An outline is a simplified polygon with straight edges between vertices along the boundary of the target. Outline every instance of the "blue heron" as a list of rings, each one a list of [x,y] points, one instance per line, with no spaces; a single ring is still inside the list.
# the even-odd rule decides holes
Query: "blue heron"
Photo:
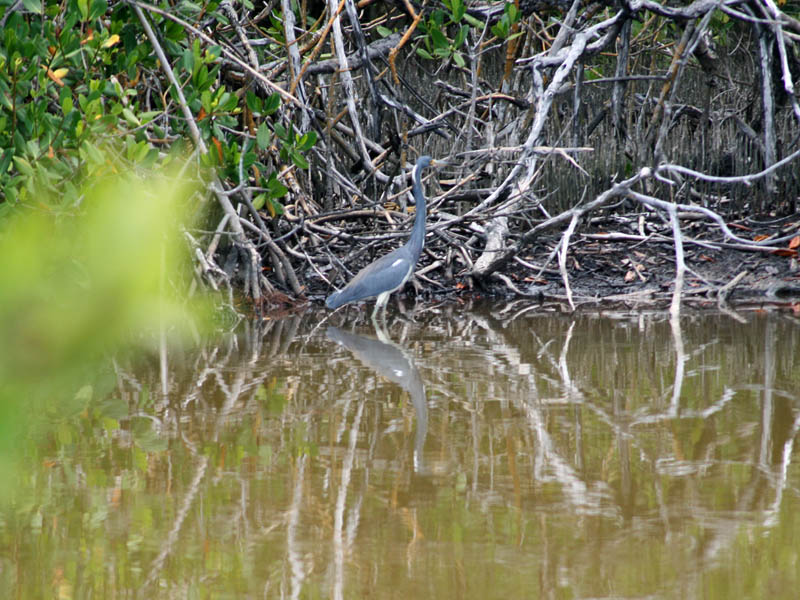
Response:
[[[413,170],[412,178],[413,182],[412,191],[416,204],[416,214],[410,237],[405,245],[374,261],[363,269],[341,290],[330,295],[326,301],[326,306],[331,309],[335,309],[345,304],[377,296],[377,300],[372,314],[373,319],[380,308],[385,308],[391,293],[401,288],[411,276],[424,246],[426,215],[426,202],[421,183],[421,171],[429,166],[433,167],[446,164],[442,161],[435,161],[428,155],[419,158]]]

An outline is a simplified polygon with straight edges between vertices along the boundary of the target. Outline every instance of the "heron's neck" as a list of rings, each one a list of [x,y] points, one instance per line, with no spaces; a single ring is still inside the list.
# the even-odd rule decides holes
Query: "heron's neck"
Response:
[[[415,168],[413,172],[413,181],[412,192],[416,202],[415,220],[409,240],[408,245],[415,257],[418,257],[422,250],[424,245],[426,213],[426,202],[421,181],[421,169]]]

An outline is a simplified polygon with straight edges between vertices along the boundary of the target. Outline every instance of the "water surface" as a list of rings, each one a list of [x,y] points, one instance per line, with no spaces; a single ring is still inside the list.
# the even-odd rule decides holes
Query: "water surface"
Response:
[[[401,318],[392,310],[386,327],[377,329],[356,310],[245,323],[235,332],[149,360],[115,363],[112,394],[89,398],[84,412],[64,418],[38,446],[23,486],[30,489],[0,520],[0,582],[8,597],[319,598],[795,598],[800,580],[800,458],[796,444],[800,422],[800,320],[788,314],[753,312],[739,314],[691,313],[673,325],[663,313],[584,313],[567,316],[520,303],[473,311],[451,306],[421,308]]]

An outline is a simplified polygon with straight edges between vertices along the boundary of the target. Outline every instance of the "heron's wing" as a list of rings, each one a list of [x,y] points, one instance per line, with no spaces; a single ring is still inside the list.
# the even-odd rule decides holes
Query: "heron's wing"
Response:
[[[408,250],[404,247],[393,251],[372,263],[360,271],[347,285],[340,293],[339,300],[343,303],[356,301],[375,296],[387,291],[393,291],[402,285],[409,275],[412,267]]]

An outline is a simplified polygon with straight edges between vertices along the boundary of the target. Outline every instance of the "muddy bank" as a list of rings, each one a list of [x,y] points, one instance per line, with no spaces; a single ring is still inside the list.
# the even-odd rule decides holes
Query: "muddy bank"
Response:
[[[676,263],[673,239],[655,234],[642,236],[637,233],[609,233],[605,227],[593,227],[577,234],[566,261],[566,270],[576,306],[598,305],[615,306],[669,306],[675,287]],[[736,251],[696,238],[697,243],[684,243],[684,258],[687,269],[682,294],[684,303],[695,305],[716,305],[720,300],[731,304],[759,302],[782,304],[800,303],[800,265],[796,251],[787,247],[783,252],[769,251]],[[518,287],[528,295],[538,295],[545,300],[567,301],[566,286],[557,261],[553,260],[545,269],[531,270],[522,277],[520,273],[508,273],[512,280],[523,279]],[[543,265],[549,251],[558,241],[558,236],[551,236],[549,240],[544,240],[526,257],[531,264]],[[773,226],[754,229],[755,236],[769,236],[786,230],[787,224],[796,230],[800,222],[780,221]],[[491,289],[493,293],[507,293],[504,285],[499,283]]]
[[[421,275],[396,294],[404,304],[416,298],[422,301],[525,298],[543,302],[564,303],[564,309],[569,310],[567,284],[575,307],[668,307],[673,298],[676,274],[675,244],[668,224],[631,216],[610,215],[598,218],[573,233],[562,271],[556,251],[564,238],[561,232],[542,235],[525,251],[481,285],[470,278],[467,270],[441,260],[437,251],[427,250],[416,269]],[[693,306],[715,306],[719,304],[766,303],[800,310],[800,260],[796,249],[800,246],[800,216],[747,218],[731,222],[729,226],[756,241],[783,240],[777,250],[733,248],[712,224],[683,215],[682,242],[686,268],[681,303]],[[331,289],[319,283],[308,294],[309,301],[321,303]],[[366,265],[371,257],[366,255],[351,268],[356,269]]]

